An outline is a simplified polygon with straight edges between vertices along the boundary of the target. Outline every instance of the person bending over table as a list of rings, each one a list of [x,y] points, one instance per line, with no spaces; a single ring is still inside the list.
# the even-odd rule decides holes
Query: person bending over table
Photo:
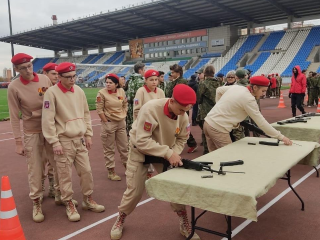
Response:
[[[210,152],[229,144],[232,143],[229,133],[235,128],[248,116],[253,119],[256,124],[268,135],[273,138],[283,141],[285,145],[293,145],[290,139],[284,136],[278,131],[273,128],[265,119],[260,112],[256,99],[260,99],[260,97],[264,96],[268,88],[270,82],[266,77],[260,76],[255,76],[250,79],[250,85],[244,87],[235,85],[231,86],[224,86],[217,89],[216,98],[216,104],[210,111],[205,119],[204,127],[204,131],[207,141],[208,147]]]
[[[135,208],[139,202],[144,191],[148,168],[149,164],[144,164],[146,155],[165,158],[169,161],[172,166],[181,166],[182,163],[180,155],[184,148],[190,133],[190,126],[187,113],[196,102],[196,95],[192,88],[184,84],[177,84],[173,90],[172,98],[167,98],[150,100],[142,106],[130,132],[130,147],[126,172],[127,188],[123,196],[119,208],[119,215],[111,230],[111,239],[120,239],[122,236],[123,227],[125,219]],[[191,233],[191,228],[188,219],[185,205],[171,203],[172,210],[177,213],[180,223],[180,233],[187,238]],[[158,173],[162,172],[163,168],[163,164],[155,163],[154,166]],[[195,233],[192,240],[200,240],[199,236]]]

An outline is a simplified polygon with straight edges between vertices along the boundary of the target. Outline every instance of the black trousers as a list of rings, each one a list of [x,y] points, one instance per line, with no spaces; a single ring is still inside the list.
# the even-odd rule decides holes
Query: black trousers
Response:
[[[305,111],[303,107],[302,106],[302,102],[304,97],[303,94],[296,93],[292,93],[291,97],[291,101],[292,115],[295,116],[296,116],[296,108],[298,108],[301,112],[303,115],[305,112]]]

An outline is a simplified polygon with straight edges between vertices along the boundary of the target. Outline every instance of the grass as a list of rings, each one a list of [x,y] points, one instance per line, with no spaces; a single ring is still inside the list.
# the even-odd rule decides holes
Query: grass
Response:
[[[7,100],[7,89],[0,89],[0,121],[5,119],[9,117],[9,112]],[[96,96],[100,88],[83,88],[84,92],[85,92],[90,110],[95,110],[95,102]]]

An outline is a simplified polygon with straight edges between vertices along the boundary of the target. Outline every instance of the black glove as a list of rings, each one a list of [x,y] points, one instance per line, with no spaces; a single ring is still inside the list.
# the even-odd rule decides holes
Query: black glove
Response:
[[[289,96],[290,99],[292,97],[292,93],[289,93],[288,97]]]

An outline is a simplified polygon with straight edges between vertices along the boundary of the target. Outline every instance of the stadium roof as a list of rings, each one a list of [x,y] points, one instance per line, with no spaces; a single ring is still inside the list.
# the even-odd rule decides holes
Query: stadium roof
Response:
[[[37,29],[0,38],[0,42],[12,42],[16,44],[58,51],[65,50],[80,50],[84,48],[91,49],[96,48],[100,45],[104,47],[114,47],[118,42],[122,45],[127,45],[129,40],[133,39],[206,28],[224,25],[232,25],[245,28],[250,21],[255,27],[282,23],[288,22],[288,16],[292,16],[292,21],[297,21],[320,18],[320,1],[308,0],[207,0],[155,0],[150,3],[105,13],[103,13],[47,27]]]

